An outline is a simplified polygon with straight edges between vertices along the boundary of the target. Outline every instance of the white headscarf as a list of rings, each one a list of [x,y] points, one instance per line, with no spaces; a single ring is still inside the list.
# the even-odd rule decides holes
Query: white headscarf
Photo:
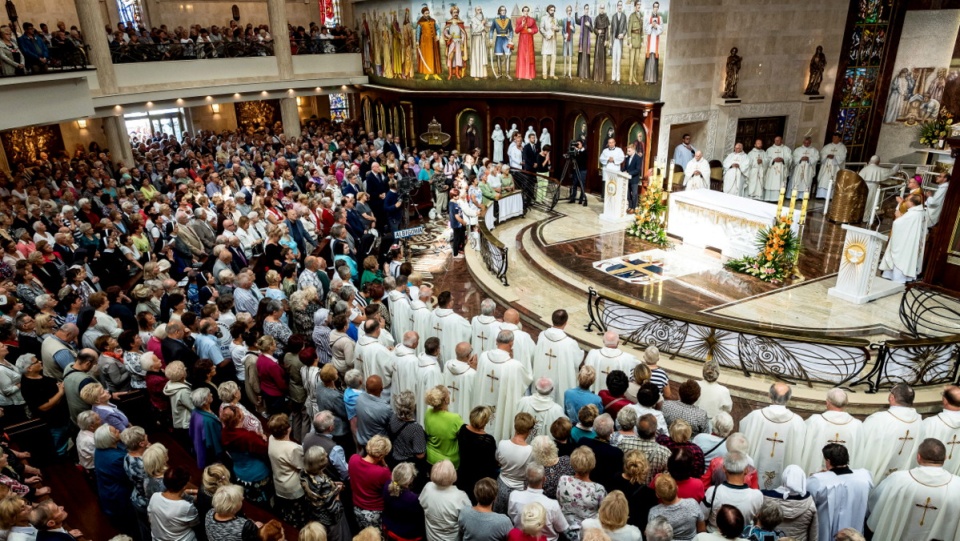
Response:
[[[807,478],[805,473],[801,467],[797,465],[788,465],[781,474],[782,485],[775,490],[783,495],[783,500],[791,496],[803,496],[807,493],[806,488],[806,482]]]

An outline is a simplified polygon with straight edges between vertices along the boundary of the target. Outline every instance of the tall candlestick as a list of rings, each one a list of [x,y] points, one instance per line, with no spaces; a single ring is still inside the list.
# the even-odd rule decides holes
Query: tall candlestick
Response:
[[[807,210],[809,199],[809,191],[806,191],[804,194],[801,207],[801,213],[799,219],[799,225],[803,225],[805,221],[805,217]]]
[[[669,169],[667,170],[668,180],[668,192],[672,192],[673,181],[674,177],[675,165],[674,159],[670,161]]]
[[[778,219],[782,214],[783,205],[785,196],[785,187],[782,186],[780,190],[778,202],[777,213],[776,215]]]
[[[791,194],[790,202],[787,215],[788,219],[792,220],[794,214],[796,201],[798,193],[796,189],[794,189]]]

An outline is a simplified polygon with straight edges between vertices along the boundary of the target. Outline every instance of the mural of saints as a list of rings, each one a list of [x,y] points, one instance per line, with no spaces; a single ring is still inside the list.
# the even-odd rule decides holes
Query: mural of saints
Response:
[[[517,48],[518,54],[516,73],[516,79],[534,79],[536,74],[536,62],[534,48],[534,36],[538,31],[538,26],[536,20],[529,15],[530,10],[528,6],[522,7],[522,15],[517,19],[516,32],[518,36],[518,44]]]
[[[415,34],[411,20],[410,9],[406,7],[402,29],[403,54],[403,78],[408,79],[413,79],[415,72],[415,67],[417,63],[417,56],[415,42]]]
[[[450,18],[445,23],[443,32],[446,48],[446,63],[448,71],[448,81],[455,76],[459,79],[463,77],[464,71],[468,56],[467,45],[468,36],[465,23],[459,17],[459,8],[455,5],[450,8]]]
[[[490,40],[493,41],[493,53],[495,63],[493,67],[493,71],[496,78],[506,77],[509,80],[513,80],[509,73],[510,69],[510,59],[511,51],[513,47],[512,40],[514,32],[513,31],[512,19],[507,16],[507,11],[505,6],[498,7],[498,15],[491,21],[490,36]]]
[[[470,76],[476,79],[482,78],[486,78],[488,59],[486,43],[486,37],[489,28],[489,24],[483,14],[482,7],[476,6],[474,15],[470,20],[470,50],[471,54],[470,67]]]
[[[437,80],[441,80],[440,74],[442,70],[439,42],[440,37],[436,20],[431,17],[429,7],[423,6],[421,10],[421,16],[417,22],[416,35],[417,51],[419,59],[419,65],[418,72],[424,75],[425,80],[432,76]]]
[[[382,54],[383,76],[387,78],[394,78],[394,57],[393,44],[392,27],[385,13],[380,20],[380,35],[379,37]]]

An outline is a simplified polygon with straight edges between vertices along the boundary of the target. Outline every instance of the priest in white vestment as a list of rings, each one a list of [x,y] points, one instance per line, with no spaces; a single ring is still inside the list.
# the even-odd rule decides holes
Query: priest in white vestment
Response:
[[[459,414],[465,421],[469,420],[470,413],[474,406],[473,393],[476,376],[475,367],[478,361],[477,356],[472,347],[469,343],[464,342],[458,345],[456,349],[457,358],[446,362],[443,368],[443,383],[448,389],[450,393],[450,400],[449,411]]]
[[[428,287],[421,287],[419,291],[419,299],[410,302],[411,313],[409,319],[411,323],[411,330],[417,333],[419,339],[417,349],[418,355],[423,353],[426,339],[430,337],[432,331],[433,311],[428,303],[432,295],[432,289]]]
[[[857,458],[852,466],[864,468],[871,472],[874,483],[878,484],[892,472],[908,470],[919,446],[922,421],[920,414],[912,407],[915,395],[913,390],[908,384],[900,383],[892,388],[888,396],[889,409],[871,414],[863,423],[858,436],[857,450],[852,454]]]
[[[840,444],[829,444],[823,449],[821,455],[826,469],[810,476],[807,483],[807,489],[817,506],[818,539],[833,540],[838,532],[847,528],[855,528],[858,532],[863,530],[867,509],[867,504],[870,492],[874,485],[869,471],[862,469],[851,470],[848,451],[846,447]]]
[[[754,148],[747,154],[750,167],[746,174],[744,196],[752,199],[759,200],[763,198],[763,191],[768,160],[767,155],[763,148],[763,141],[760,139],[756,139]]]
[[[498,441],[513,437],[514,418],[518,410],[518,406],[532,380],[519,361],[512,358],[511,352],[513,337],[512,331],[501,331],[498,335],[496,349],[483,353],[478,361],[473,393],[474,404],[494,407],[493,429],[488,432]]]
[[[517,412],[526,412],[533,416],[536,422],[534,428],[528,436],[528,442],[538,435],[551,436],[550,429],[554,421],[561,417],[565,417],[563,408],[551,398],[554,388],[553,382],[548,378],[542,377],[536,380],[533,393],[520,399]]]
[[[911,195],[904,200],[907,212],[894,220],[889,240],[879,266],[883,277],[897,282],[904,283],[915,280],[922,269],[923,255],[928,223],[926,211],[923,207],[919,195]]]
[[[442,369],[438,357],[440,346],[439,339],[432,337],[425,340],[425,352],[418,357],[417,380],[416,399],[417,397],[417,421],[423,426],[426,408],[425,400],[426,392],[430,389],[443,384],[443,378]]]
[[[458,343],[465,341],[471,342],[472,328],[469,322],[462,316],[454,311],[451,307],[453,303],[452,294],[448,291],[443,291],[438,297],[438,307],[433,311],[431,331],[431,336],[439,337],[441,346],[440,359],[441,363],[447,360],[456,358],[455,353],[455,348]]]
[[[942,411],[936,415],[928,417],[922,422],[921,431],[921,438],[935,438],[944,443],[946,450],[946,457],[943,468],[956,476],[960,470],[960,448],[956,448],[960,443],[960,387],[950,385],[944,391],[942,397]]]
[[[564,310],[555,310],[552,316],[552,327],[540,333],[534,355],[532,373],[539,377],[548,377],[554,382],[555,388],[552,394],[553,399],[563,407],[563,394],[566,390],[577,387],[577,375],[584,355],[577,342],[566,334],[564,330],[568,320],[568,313]]]
[[[869,498],[867,528],[874,533],[873,541],[899,541],[960,540],[960,478],[942,468],[946,453],[943,442],[932,438],[924,440],[920,445],[916,457],[919,466],[909,470],[894,472],[876,487]]]
[[[873,210],[877,205],[876,196],[877,198],[879,183],[890,176],[890,170],[879,166],[880,160],[878,156],[875,155],[870,158],[869,163],[860,170],[859,174],[866,183],[868,188],[867,202],[864,213],[863,220],[868,222]]]
[[[607,145],[600,154],[599,160],[599,164],[603,171],[603,180],[607,179],[608,174],[618,174],[621,170],[621,164],[625,161],[625,156],[624,152],[621,148],[617,147],[615,139],[611,137],[607,141]]]
[[[693,159],[688,162],[684,169],[684,185],[686,191],[701,189],[710,189],[710,181],[711,171],[709,162],[703,157],[702,152],[698,150],[695,154]]]
[[[510,330],[514,333],[513,357],[522,363],[528,373],[532,374],[532,365],[536,344],[528,332],[521,330],[519,312],[512,308],[505,311],[503,321],[500,325],[500,330]]]
[[[474,350],[482,352],[493,349],[497,335],[500,329],[500,322],[493,316],[496,306],[495,302],[491,299],[487,298],[482,301],[480,305],[480,314],[472,318],[471,323],[472,331],[471,340]]]
[[[785,383],[775,383],[770,388],[771,405],[758,410],[754,410],[740,421],[740,431],[747,439],[750,445],[748,454],[754,459],[757,470],[759,489],[764,490],[772,490],[781,485],[781,473],[787,465],[799,463],[801,456],[806,427],[802,418],[789,410],[786,406],[792,394],[791,388]]]
[[[380,376],[383,384],[383,390],[381,396],[385,399],[389,399],[392,392],[392,380],[395,369],[392,354],[378,339],[381,330],[379,322],[375,319],[364,322],[365,335],[358,340],[356,350],[356,359],[357,367],[361,372],[364,382],[372,375]]]
[[[402,290],[397,288],[394,277],[386,277],[383,284],[387,295],[388,302],[387,302],[391,318],[391,334],[396,337],[401,337],[408,331],[413,330],[411,322],[411,306],[406,295]]]
[[[390,350],[392,350],[396,345],[396,341],[393,336],[385,327],[385,322],[381,315],[379,314],[378,307],[374,306],[372,309],[370,304],[363,309],[373,315],[367,315],[365,321],[371,319],[376,319],[380,325],[380,333],[377,339],[383,346]],[[365,336],[364,324],[358,325],[358,340],[364,336]]]
[[[788,147],[782,144],[782,137],[777,136],[772,146],[766,150],[767,164],[767,170],[764,183],[763,198],[764,201],[777,201],[781,190],[786,188],[793,161],[793,153]]]
[[[594,368],[597,376],[591,390],[596,394],[607,389],[606,379],[610,372],[618,370],[631,375],[634,367],[640,362],[635,357],[618,349],[620,336],[614,331],[607,331],[603,336],[603,348],[595,349],[587,353],[585,364]]]
[[[415,331],[408,331],[402,337],[402,343],[393,350],[394,362],[394,369],[392,387],[395,393],[399,393],[405,391],[411,391],[416,396],[417,389],[418,369],[418,360],[417,347],[420,339]]]
[[[723,191],[728,194],[739,196],[743,196],[745,189],[747,176],[752,166],[749,158],[747,154],[743,152],[743,145],[740,143],[735,143],[734,153],[729,154],[723,161],[724,174],[723,179]]]
[[[717,414],[721,412],[732,413],[732,398],[729,389],[718,382],[720,375],[720,368],[719,364],[715,359],[704,363],[702,370],[703,379],[696,381],[700,387],[700,397],[693,405],[704,410],[711,421],[712,428],[712,421]]]
[[[822,158],[822,163],[818,175],[817,189],[816,198],[826,198],[828,189],[835,182],[836,176],[839,171],[844,169],[847,152],[846,146],[842,143],[839,133],[832,136],[832,142],[826,145],[821,149],[820,154]]]
[[[847,394],[841,389],[835,388],[828,391],[826,398],[826,411],[820,414],[813,414],[806,419],[806,433],[802,459],[799,465],[809,474],[821,471],[823,467],[823,458],[822,451],[825,446],[831,443],[841,444],[849,450],[857,449],[857,439],[862,422],[843,410],[848,402]]]
[[[936,225],[939,221],[944,201],[948,188],[948,184],[950,176],[948,172],[942,172],[935,181],[937,185],[937,190],[926,200],[926,205],[930,227]]]
[[[816,148],[812,147],[812,140],[809,136],[804,138],[802,145],[794,150],[793,155],[793,169],[791,177],[791,187],[788,191],[796,190],[800,196],[810,189],[813,181],[820,155]]]

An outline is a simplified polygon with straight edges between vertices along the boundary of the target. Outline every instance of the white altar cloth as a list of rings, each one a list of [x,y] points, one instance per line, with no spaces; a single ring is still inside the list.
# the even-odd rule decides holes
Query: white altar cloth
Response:
[[[489,212],[484,216],[485,224],[490,232],[494,229],[496,224],[501,223],[509,219],[522,216],[524,210],[522,192],[519,191],[504,197],[498,201],[499,217],[495,222],[493,212]]]
[[[777,205],[712,190],[695,190],[670,194],[669,209],[668,234],[682,238],[685,244],[720,249],[723,256],[734,258],[757,254],[756,237],[759,230],[774,224]],[[797,234],[800,212],[798,208],[794,213],[793,230]],[[802,203],[798,199],[797,208]]]

